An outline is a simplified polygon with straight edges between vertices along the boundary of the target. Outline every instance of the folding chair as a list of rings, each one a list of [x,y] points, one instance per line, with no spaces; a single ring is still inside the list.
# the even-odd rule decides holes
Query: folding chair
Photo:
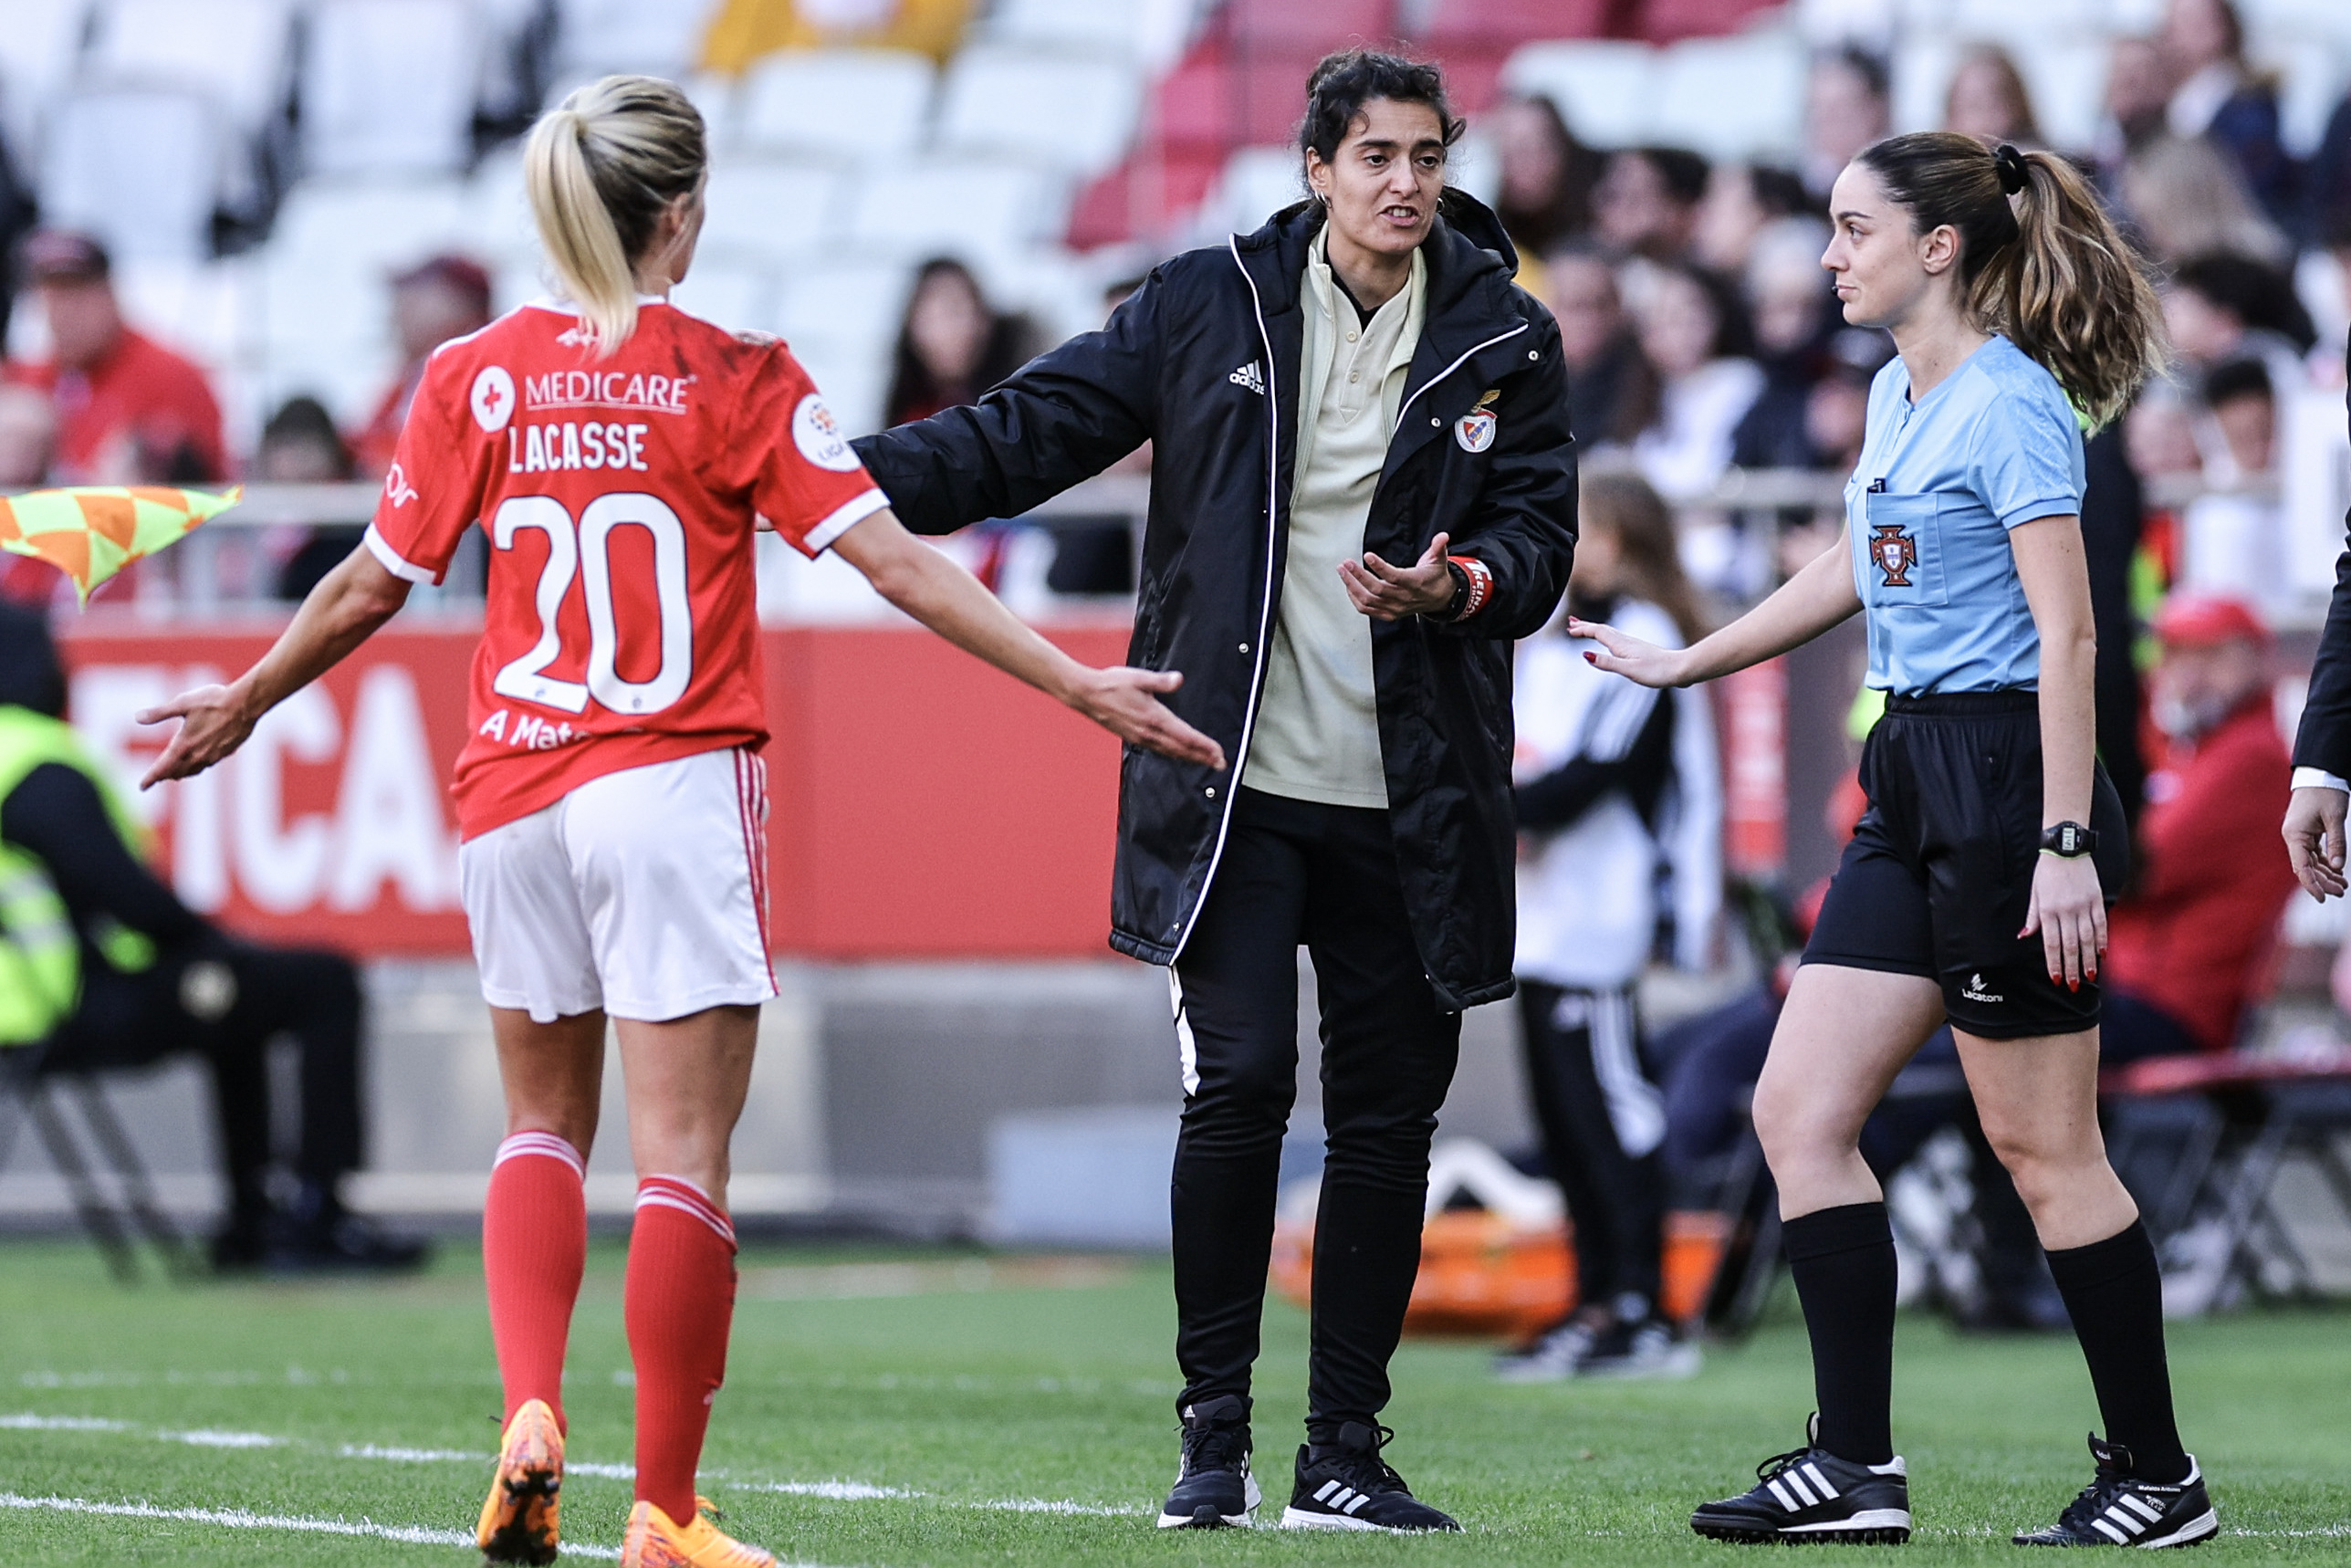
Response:
[[[128,1285],[140,1278],[135,1242],[141,1235],[155,1248],[169,1276],[184,1279],[202,1271],[194,1250],[157,1202],[150,1176],[96,1075],[52,1065],[47,1041],[0,1050],[0,1168],[5,1168],[13,1148],[20,1119],[30,1121],[66,1186],[75,1212],[117,1281]],[[83,1134],[94,1148],[96,1159],[88,1157],[64,1111],[68,1101],[78,1109]],[[110,1198],[95,1167],[102,1162],[119,1200]]]
[[[2199,1096],[2213,1113],[2198,1120],[2172,1181],[2156,1207],[2158,1243],[2206,1219],[2217,1224],[2222,1271],[2210,1299],[2223,1301],[2237,1291],[2272,1300],[2317,1296],[2316,1276],[2274,1206],[2276,1183],[2290,1160],[2308,1160],[2343,1210],[2351,1218],[2351,1166],[2339,1145],[2351,1131],[2351,1051],[2323,1059],[2294,1060],[2232,1051],[2215,1054],[2148,1058],[2104,1074],[2101,1090],[2113,1098],[2154,1100]]]

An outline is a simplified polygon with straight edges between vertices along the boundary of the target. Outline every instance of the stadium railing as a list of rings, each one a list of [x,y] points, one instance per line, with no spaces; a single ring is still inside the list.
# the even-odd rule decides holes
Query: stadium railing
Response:
[[[138,613],[199,620],[225,613],[246,618],[274,602],[271,574],[260,565],[264,532],[291,528],[361,527],[373,516],[381,486],[368,483],[246,486],[240,505],[214,518],[145,569],[160,578],[137,595]],[[1797,513],[1836,510],[1843,506],[1844,479],[1834,473],[1810,470],[1733,468],[1706,493],[1677,502],[1677,512]],[[1012,521],[1050,529],[1099,527],[1106,521],[1123,521],[1140,537],[1148,511],[1150,483],[1144,476],[1106,475],[1082,483]],[[2154,479],[2145,488],[2150,509],[2177,511],[2205,496],[2230,495],[2266,501],[2280,500],[2280,488],[2273,479],[2218,487],[2196,477],[2173,476]],[[443,586],[421,591],[411,603],[427,613],[467,611],[481,599],[482,560],[477,541],[468,538]],[[2325,605],[2309,606],[2308,629],[2315,630]]]

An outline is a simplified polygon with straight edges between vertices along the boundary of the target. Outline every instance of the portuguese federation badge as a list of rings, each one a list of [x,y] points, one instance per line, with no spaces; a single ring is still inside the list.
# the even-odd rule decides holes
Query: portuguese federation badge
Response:
[[[210,518],[238,503],[241,486],[221,495],[173,487],[138,486],[78,486],[38,490],[0,498],[0,549],[48,562],[73,580],[83,606],[96,589],[132,561],[162,550]]]

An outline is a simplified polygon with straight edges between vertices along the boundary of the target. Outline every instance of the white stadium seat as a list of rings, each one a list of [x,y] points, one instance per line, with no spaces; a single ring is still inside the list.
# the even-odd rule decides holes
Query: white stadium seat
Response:
[[[1792,157],[1800,151],[1807,61],[1802,42],[1791,34],[1766,32],[1723,38],[1689,39],[1669,46],[1659,61],[1650,141],[1687,147],[1713,158]]]
[[[1612,148],[1647,141],[1656,102],[1657,51],[1643,43],[1608,40],[1571,40],[1527,45],[1513,52],[1504,68],[1501,83],[1512,93],[1549,97],[1578,138],[1589,145]]]
[[[468,187],[456,181],[350,183],[311,181],[298,186],[282,207],[261,270],[261,336],[266,373],[274,385],[313,390],[346,422],[360,418],[393,369],[389,332],[389,277],[438,251],[473,252]]]
[[[193,262],[211,254],[211,223],[224,188],[226,140],[214,102],[204,95],[177,89],[123,89],[89,90],[66,98],[52,116],[40,187],[45,219],[55,225],[82,229],[98,236],[120,257]]]
[[[2090,36],[2044,41],[2013,54],[2023,75],[2043,135],[2052,148],[2074,152],[2087,151],[2095,141],[2103,116],[2104,96],[2112,57],[2111,43]]]
[[[473,119],[482,64],[483,37],[469,0],[323,0],[310,11],[301,105],[305,165],[309,172],[328,174],[442,172],[460,170],[471,160]]]
[[[37,142],[47,106],[67,89],[79,58],[90,0],[6,0],[6,25],[0,27],[0,125],[23,164]]]
[[[700,247],[704,253],[733,259],[766,260],[804,254],[823,246],[836,231],[845,203],[845,177],[834,169],[816,165],[735,162],[717,164],[710,174]]]
[[[1144,87],[1134,67],[1106,58],[1034,52],[1019,47],[977,45],[963,49],[950,68],[942,85],[935,144],[942,152],[1010,153],[1083,177],[1097,173],[1118,162],[1131,141]]]
[[[1938,23],[1966,37],[2003,40],[2014,50],[2030,47],[2032,40],[2065,34],[2104,29],[2110,25],[2108,0],[1943,0],[1932,8]]]
[[[1003,254],[1059,235],[1066,220],[1070,195],[1068,183],[1045,172],[1000,160],[974,161],[945,157],[907,160],[870,169],[853,193],[849,236],[870,246],[905,255],[952,254],[968,256]]]
[[[747,75],[740,92],[737,132],[744,150],[763,152],[817,152],[872,160],[908,152],[919,145],[925,132],[935,71],[928,57],[909,51],[873,49],[831,49],[780,52],[759,62]]]
[[[1902,7],[1898,0],[1798,0],[1791,8],[1792,18],[1801,35],[1814,45],[1826,47],[1847,42],[1857,42],[1879,47],[1897,30]]]
[[[1217,244],[1229,235],[1253,233],[1275,213],[1302,199],[1305,194],[1300,152],[1290,147],[1264,146],[1241,149],[1231,154],[1199,210],[1196,236],[1202,244]]]
[[[556,50],[559,75],[592,77],[624,71],[678,78],[690,69],[718,0],[555,0],[557,32]]]
[[[762,330],[773,313],[774,277],[767,268],[703,259],[698,256],[686,277],[673,292],[672,300],[679,308],[732,331]]]
[[[992,40],[1052,48],[1086,49],[1130,59],[1147,69],[1157,70],[1175,62],[1194,32],[1203,9],[1200,0],[999,0],[987,16],[984,36]]]
[[[253,134],[285,104],[291,83],[293,7],[289,0],[105,0],[99,12],[97,35],[89,61],[89,76],[98,82],[174,86],[207,94],[220,102],[237,133]]]
[[[1932,33],[1907,37],[1893,55],[1890,64],[1891,112],[1893,127],[1896,132],[1911,132],[1938,129],[1942,124],[1950,80],[1966,45],[1947,34]]]
[[[776,305],[768,325],[789,342],[845,426],[854,434],[879,428],[894,347],[912,281],[913,267],[898,257],[845,254],[822,260],[794,264],[782,269]]]
[[[520,143],[508,144],[486,156],[475,169],[466,187],[466,224],[470,248],[486,260],[534,259],[540,254],[540,242],[524,187]]]

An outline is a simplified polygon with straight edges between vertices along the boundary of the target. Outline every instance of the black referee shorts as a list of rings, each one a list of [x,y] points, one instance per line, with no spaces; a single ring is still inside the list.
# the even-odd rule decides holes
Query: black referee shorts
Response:
[[[2016,935],[2026,920],[2042,825],[2043,775],[2037,695],[2030,689],[1893,698],[1864,747],[1860,778],[1869,803],[1832,883],[1802,962],[1917,975],[1938,982],[1952,1025],[1984,1039],[2015,1039],[2080,1032],[2099,1022],[2099,988],[2085,979],[2077,992],[2050,979],[2042,936]],[[2095,770],[2090,826],[2100,835],[2095,861],[2110,902],[2128,873],[2127,832],[2118,796],[2102,767]]]

